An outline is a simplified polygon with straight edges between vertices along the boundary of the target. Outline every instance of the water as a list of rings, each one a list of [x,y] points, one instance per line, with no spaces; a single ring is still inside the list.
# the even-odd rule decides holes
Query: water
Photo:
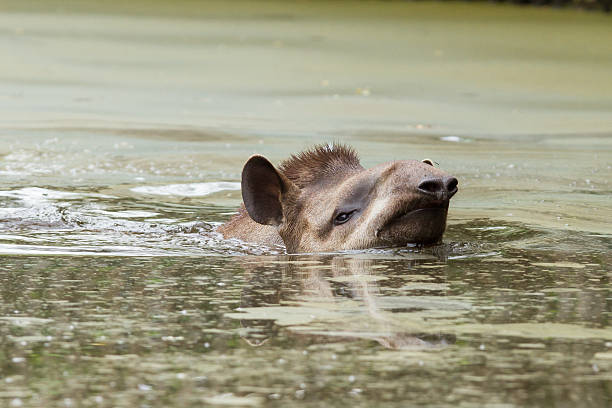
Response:
[[[0,215],[0,406],[66,407],[271,406],[558,406],[608,407],[612,393],[611,262],[612,90],[612,28],[608,16],[589,13],[488,5],[384,3],[217,3],[144,1],[99,5],[92,2],[5,2],[0,8]],[[359,151],[366,167],[396,158],[431,159],[460,180],[460,192],[452,201],[444,244],[431,248],[377,249],[334,254],[286,255],[283,250],[222,240],[214,231],[240,204],[239,177],[243,161],[256,151],[276,162],[312,144],[331,140],[349,143]]]

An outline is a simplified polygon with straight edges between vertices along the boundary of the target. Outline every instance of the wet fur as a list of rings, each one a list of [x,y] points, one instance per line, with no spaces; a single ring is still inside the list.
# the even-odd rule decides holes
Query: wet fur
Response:
[[[301,189],[321,183],[329,183],[344,177],[347,173],[363,170],[358,156],[354,149],[348,146],[336,144],[327,144],[313,147],[313,148],[292,156],[280,164],[278,170]],[[219,227],[217,231],[225,236],[233,236],[249,242],[257,242],[266,245],[286,245],[290,247],[296,244],[295,242],[284,243],[276,226],[260,225],[251,219],[243,203],[238,212],[225,224]],[[293,197],[284,208],[288,222],[284,236],[296,237],[300,234],[296,232],[305,227],[300,220],[301,206],[297,197]]]
[[[433,243],[440,240],[445,229],[449,198],[456,192],[457,179],[434,167],[430,161],[405,160],[388,162],[364,170],[353,148],[341,145],[320,145],[292,156],[276,168],[263,156],[253,155],[244,166],[242,182],[244,204],[235,216],[217,230],[226,238],[235,238],[264,245],[285,245],[288,252],[314,252],[368,248],[379,246],[402,246],[408,243]],[[338,225],[335,220],[341,214],[355,214]],[[421,184],[426,187],[437,186],[435,191],[421,189]],[[411,211],[437,207],[437,211]]]

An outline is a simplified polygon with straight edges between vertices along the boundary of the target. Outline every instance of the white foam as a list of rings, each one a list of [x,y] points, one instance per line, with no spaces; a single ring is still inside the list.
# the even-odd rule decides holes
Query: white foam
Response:
[[[87,194],[54,190],[36,187],[27,187],[24,188],[13,190],[0,191],[0,196],[5,197],[9,197],[18,199],[30,206],[36,206],[45,203],[50,200],[67,200],[87,197],[108,198],[114,198],[107,195],[91,193]]]
[[[156,212],[142,211],[131,210],[115,211],[108,211],[99,209],[95,209],[90,211],[90,213],[98,214],[106,216],[113,218],[152,218],[160,214]]]
[[[178,196],[193,197],[209,195],[220,191],[229,190],[239,190],[241,187],[240,183],[236,182],[206,182],[204,183],[176,184],[161,186],[141,186],[132,188],[131,191],[142,194],[172,196]]]

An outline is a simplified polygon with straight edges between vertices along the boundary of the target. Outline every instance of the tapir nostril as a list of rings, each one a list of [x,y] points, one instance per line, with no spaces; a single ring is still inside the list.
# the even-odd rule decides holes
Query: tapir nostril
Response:
[[[457,191],[458,182],[456,178],[452,177],[445,177],[443,178],[429,178],[421,181],[418,186],[418,190],[423,193],[436,196],[440,199],[446,196],[446,199],[450,199]]]
[[[442,180],[438,178],[432,178],[430,179],[425,179],[418,185],[418,189],[422,192],[429,194],[435,194],[444,191],[444,185]]]
[[[458,180],[454,177],[450,177],[445,180],[446,188],[447,192],[449,193],[449,197],[453,195],[457,192]]]

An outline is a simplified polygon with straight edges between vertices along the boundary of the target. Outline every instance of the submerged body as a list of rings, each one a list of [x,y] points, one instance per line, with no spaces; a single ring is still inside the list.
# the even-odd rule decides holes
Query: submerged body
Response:
[[[316,252],[389,246],[403,246],[409,243],[429,244],[440,241],[445,229],[449,200],[457,192],[457,179],[434,167],[431,161],[392,161],[367,169],[362,167],[356,154],[351,148],[339,145],[322,145],[294,156],[282,163],[278,169],[262,156],[252,156],[245,165],[242,174],[242,193],[244,205],[236,216],[218,229],[225,238],[237,238],[244,241],[268,245],[284,244],[289,252]]]

